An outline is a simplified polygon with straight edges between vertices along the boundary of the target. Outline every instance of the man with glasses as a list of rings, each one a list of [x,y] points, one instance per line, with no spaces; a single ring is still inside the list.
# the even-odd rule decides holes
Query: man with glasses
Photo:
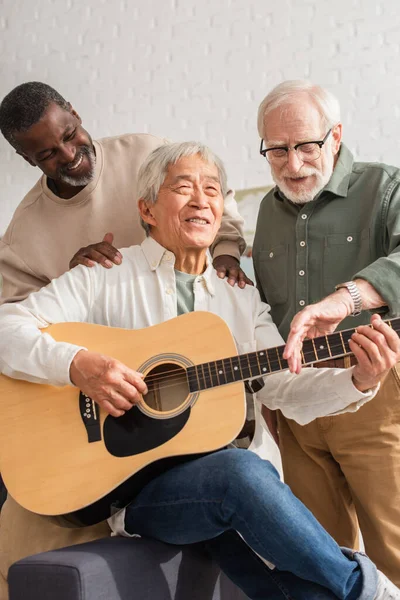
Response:
[[[292,371],[299,372],[301,368],[301,346],[303,339],[353,327],[369,322],[368,310],[378,310],[389,317],[400,315],[400,250],[400,171],[394,167],[373,163],[357,163],[343,142],[339,103],[332,94],[305,81],[287,81],[274,88],[259,106],[258,129],[261,139],[260,153],[268,160],[276,187],[268,193],[261,204],[253,250],[256,279],[263,299],[271,305],[272,316],[283,337],[287,338],[286,355]],[[368,554],[396,584],[400,583],[400,364],[386,378],[374,400],[357,412],[336,417],[321,418],[306,426],[300,426],[278,413],[265,415],[282,451],[285,479],[297,496],[307,505],[340,545],[357,548],[359,526]],[[349,358],[332,358],[320,366],[348,367],[352,363]]]

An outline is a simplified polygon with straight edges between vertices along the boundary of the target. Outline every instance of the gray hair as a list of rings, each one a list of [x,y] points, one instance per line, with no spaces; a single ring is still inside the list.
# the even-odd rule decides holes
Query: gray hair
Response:
[[[312,101],[316,104],[324,120],[327,127],[330,128],[340,122],[340,106],[338,100],[332,93],[325,89],[306,80],[289,80],[281,83],[274,88],[264,99],[261,103],[258,110],[257,126],[260,137],[263,138],[265,118],[271,111],[280,106],[291,103],[296,99],[296,95],[300,93],[304,93],[308,95]]]
[[[183,142],[177,143],[165,144],[155,149],[147,158],[141,166],[138,174],[137,189],[137,193],[138,199],[142,199],[147,203],[151,205],[156,203],[160,189],[166,177],[169,165],[176,164],[181,158],[195,155],[199,155],[203,161],[217,167],[220,185],[223,197],[225,198],[228,192],[227,179],[225,168],[221,160],[210,148],[198,142]],[[148,236],[150,232],[150,225],[141,219],[141,224]]]

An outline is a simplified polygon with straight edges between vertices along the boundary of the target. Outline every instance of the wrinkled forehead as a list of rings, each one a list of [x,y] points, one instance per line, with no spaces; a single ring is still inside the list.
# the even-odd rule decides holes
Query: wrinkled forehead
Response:
[[[287,141],[295,142],[312,139],[318,139],[325,134],[325,120],[318,106],[308,97],[300,97],[295,101],[286,103],[270,111],[264,118],[264,139],[270,143],[288,142]]]
[[[219,174],[217,166],[204,160],[199,154],[189,156],[180,158],[177,162],[169,164],[164,182],[166,185],[175,181],[179,181],[181,179],[191,181],[197,181],[210,180],[220,182]]]

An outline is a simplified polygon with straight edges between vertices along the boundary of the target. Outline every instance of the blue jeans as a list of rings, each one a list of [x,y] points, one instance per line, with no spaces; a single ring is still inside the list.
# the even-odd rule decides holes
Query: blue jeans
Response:
[[[304,600],[373,600],[377,585],[376,566],[364,555],[341,549],[304,506],[280,480],[275,468],[252,452],[238,449],[227,449],[185,463],[171,469],[148,484],[127,508],[125,514],[125,533],[147,536],[172,544],[192,544],[202,542],[226,574],[253,600],[281,600],[285,599]],[[271,569],[252,552],[250,548],[277,568]]]

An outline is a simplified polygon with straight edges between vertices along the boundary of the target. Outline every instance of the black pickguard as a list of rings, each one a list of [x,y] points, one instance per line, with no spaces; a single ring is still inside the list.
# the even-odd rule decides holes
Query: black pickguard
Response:
[[[169,419],[154,419],[141,412],[136,406],[121,417],[117,418],[109,416],[105,419],[103,430],[104,443],[108,451],[115,456],[124,457],[142,453],[159,446],[175,436],[183,429],[190,416],[191,409],[189,408],[181,414]],[[92,525],[111,517],[113,507],[122,508],[131,502],[144,486],[154,478],[176,465],[201,455],[189,455],[162,459],[146,466],[108,494],[93,504],[63,517],[67,525],[82,526]]]
[[[117,418],[109,416],[105,419],[103,430],[103,437],[104,443],[109,453],[118,457],[124,457],[139,454],[160,446],[174,437],[182,430],[190,416],[190,408],[179,415],[168,419],[155,419],[145,415],[138,407],[133,407],[122,416]]]

